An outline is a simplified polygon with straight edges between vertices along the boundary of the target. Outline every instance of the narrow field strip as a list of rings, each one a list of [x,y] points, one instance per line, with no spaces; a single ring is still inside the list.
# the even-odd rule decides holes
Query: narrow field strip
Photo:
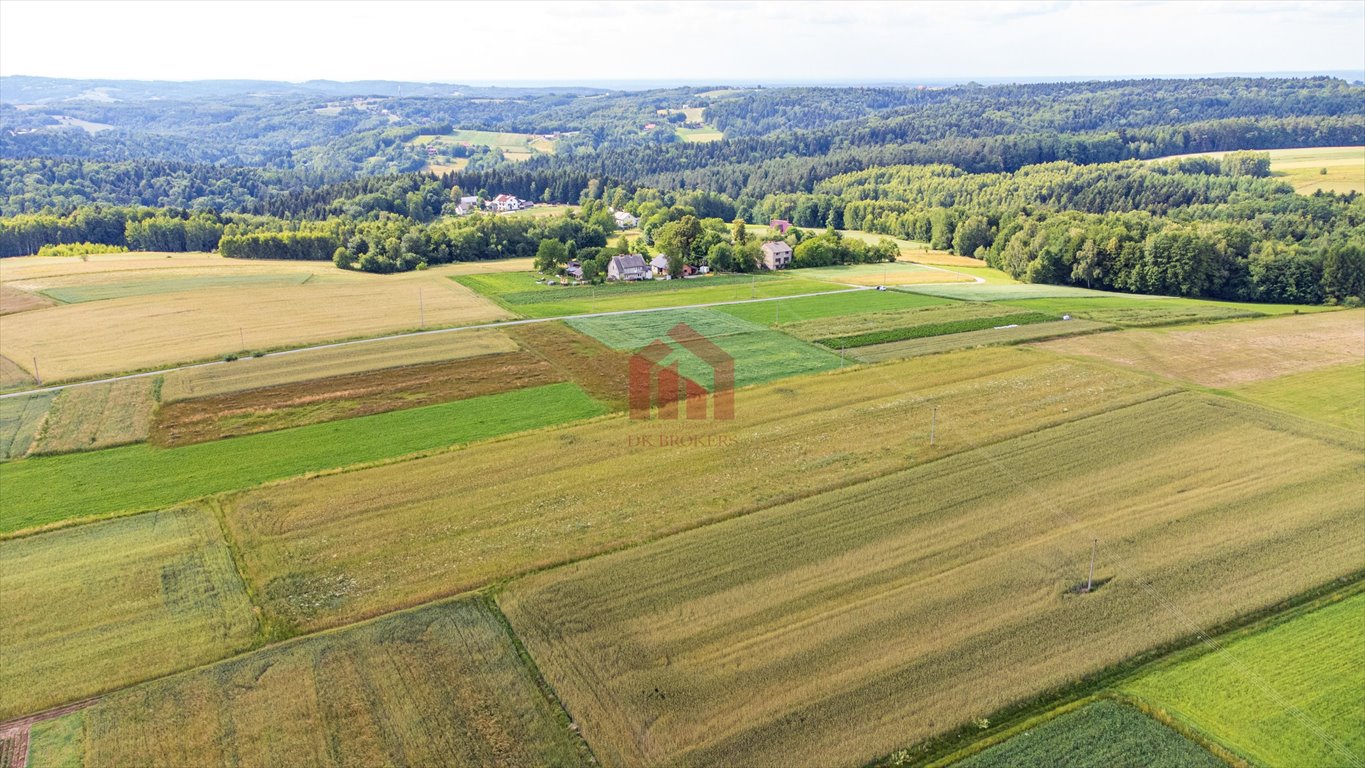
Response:
[[[30,458],[5,466],[6,504],[0,515],[0,532],[13,532],[79,518],[153,509],[202,496],[256,485],[272,480],[410,454],[599,415],[607,409],[574,385],[565,383],[340,421],[173,448],[161,448],[143,444],[68,455]]]
[[[51,405],[58,393],[42,392],[9,399],[0,400],[0,459],[12,459],[21,457],[27,454],[41,430]]]
[[[873,363],[942,353],[957,350],[1000,345],[1010,345],[1070,336],[1081,336],[1115,329],[1113,325],[1082,320],[1043,322],[1004,328],[972,331],[867,346],[856,349],[850,356],[861,362]]]
[[[140,442],[148,437],[161,383],[157,378],[149,378],[123,380],[102,385],[61,390],[53,401],[39,436],[31,450],[32,455],[56,454],[99,449]]]

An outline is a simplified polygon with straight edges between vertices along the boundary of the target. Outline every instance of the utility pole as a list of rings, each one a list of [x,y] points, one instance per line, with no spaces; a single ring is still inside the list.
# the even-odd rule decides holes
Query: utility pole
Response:
[[[756,297],[756,275],[751,278],[751,299]]]
[[[1089,574],[1085,591],[1087,593],[1092,592],[1093,584],[1094,567],[1097,548],[1097,539],[1092,539],[1092,552],[1090,562]]]
[[[246,347],[244,339],[244,328],[239,325],[239,334],[240,348],[244,351]]]
[[[33,356],[33,372],[36,383],[40,386],[42,385],[42,381],[41,377],[39,373],[38,364],[35,353]]]

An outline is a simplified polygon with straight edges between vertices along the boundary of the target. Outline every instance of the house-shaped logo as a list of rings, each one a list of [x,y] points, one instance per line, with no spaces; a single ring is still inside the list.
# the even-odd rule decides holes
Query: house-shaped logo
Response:
[[[631,419],[678,419],[683,408],[687,420],[728,420],[734,417],[734,361],[725,351],[684,323],[678,323],[668,333],[666,337],[676,343],[676,347],[659,338],[632,355],[629,365],[629,406]],[[681,375],[678,359],[667,365],[663,364],[674,352],[691,355],[704,363],[712,372],[712,388],[708,391],[704,386]]]

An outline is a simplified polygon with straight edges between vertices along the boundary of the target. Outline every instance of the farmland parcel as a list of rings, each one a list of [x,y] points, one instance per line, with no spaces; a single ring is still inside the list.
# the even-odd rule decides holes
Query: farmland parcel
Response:
[[[1197,630],[1303,592],[1360,568],[1359,487],[1365,476],[1365,455],[1266,413],[1202,396],[1180,394],[1087,418],[675,536],[641,547],[530,576],[509,586],[499,602],[604,765],[856,765],[967,723]],[[1084,576],[1092,538],[1100,539],[1099,590],[1083,597],[1068,593]]]

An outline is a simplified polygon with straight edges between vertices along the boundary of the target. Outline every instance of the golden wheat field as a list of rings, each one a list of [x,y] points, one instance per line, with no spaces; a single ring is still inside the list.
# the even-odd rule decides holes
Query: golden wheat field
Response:
[[[603,765],[736,765],[855,766],[972,722],[1145,651],[1326,583],[1360,568],[1359,487],[1365,480],[1365,454],[1270,414],[1207,396],[1182,393],[1093,416],[621,552],[536,574],[507,586],[498,601]],[[1068,593],[1085,578],[1092,539],[1098,539],[1098,590],[1087,596]]]
[[[813,376],[739,390],[732,422],[639,422],[620,416],[488,443],[409,462],[290,482],[236,495],[225,502],[226,525],[242,551],[242,567],[271,618],[299,628],[320,628],[406,606],[524,572],[862,481],[988,442],[1156,396],[1169,389],[1142,377],[1024,350],[991,350]],[[937,406],[935,445],[929,446],[931,406]]]
[[[365,276],[367,279],[251,288],[216,288],[87,302],[7,315],[0,353],[24,367],[35,357],[43,381],[67,380],[173,365],[257,350],[295,346],[416,329],[480,323],[509,317],[508,313],[461,285],[427,271],[398,276]]]
[[[1234,323],[1164,329],[1136,330],[1063,339],[1043,343],[1041,347],[1055,352],[1097,358],[1124,366],[1213,387],[1237,386],[1302,371],[1358,362],[1365,358],[1365,310],[1348,310],[1307,315],[1292,315]]]

